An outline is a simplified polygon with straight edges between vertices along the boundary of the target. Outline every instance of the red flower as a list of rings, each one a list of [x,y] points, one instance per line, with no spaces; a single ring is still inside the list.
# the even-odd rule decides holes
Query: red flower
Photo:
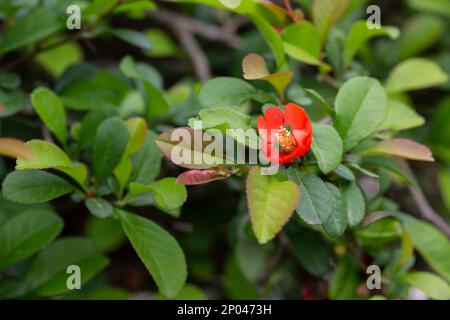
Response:
[[[264,115],[258,118],[258,128],[259,134],[262,140],[262,149],[264,153],[271,162],[281,164],[292,163],[294,159],[302,156],[310,150],[312,139],[312,128],[311,123],[306,113],[303,108],[293,103],[289,103],[285,107],[284,113],[279,109],[275,107],[271,107],[267,109]]]

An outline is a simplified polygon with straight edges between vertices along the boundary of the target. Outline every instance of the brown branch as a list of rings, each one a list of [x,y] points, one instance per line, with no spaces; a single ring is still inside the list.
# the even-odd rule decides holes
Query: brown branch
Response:
[[[450,227],[446,220],[435,211],[429,203],[422,191],[417,189],[412,186],[409,186],[408,189],[418,209],[420,216],[425,219],[432,223],[444,232],[448,236],[450,236]],[[406,160],[402,161],[399,161],[400,165],[406,172],[414,182],[418,185],[417,179],[410,166]]]

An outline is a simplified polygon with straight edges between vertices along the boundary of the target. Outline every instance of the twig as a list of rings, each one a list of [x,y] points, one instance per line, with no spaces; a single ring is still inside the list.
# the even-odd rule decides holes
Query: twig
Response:
[[[417,189],[409,185],[408,189],[413,199],[417,206],[420,216],[425,219],[437,226],[440,229],[448,236],[450,236],[450,227],[446,220],[439,215],[431,206],[421,190],[417,190]],[[418,185],[416,177],[407,161],[399,161],[400,164],[414,182]]]
[[[242,23],[242,19],[237,19],[220,27],[213,25],[176,13],[164,9],[160,9],[156,12],[147,12],[148,17],[172,29],[173,32],[189,55],[192,61],[196,76],[202,81],[209,79],[211,76],[211,71],[209,61],[206,55],[198,43],[194,34],[201,36],[204,38],[212,41],[221,42],[235,48],[239,46],[241,40],[234,34]]]

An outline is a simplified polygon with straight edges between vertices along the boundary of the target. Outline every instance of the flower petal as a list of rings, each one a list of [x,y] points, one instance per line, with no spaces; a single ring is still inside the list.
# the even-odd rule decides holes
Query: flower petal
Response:
[[[306,129],[306,131],[311,131],[311,124],[307,115],[304,109],[301,107],[293,103],[290,103],[285,106],[285,113],[286,121],[290,126],[293,129]]]

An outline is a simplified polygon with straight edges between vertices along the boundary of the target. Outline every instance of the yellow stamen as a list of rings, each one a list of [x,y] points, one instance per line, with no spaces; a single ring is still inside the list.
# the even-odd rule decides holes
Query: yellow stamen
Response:
[[[278,137],[278,142],[282,150],[287,153],[291,153],[292,152],[296,149],[297,143],[294,137],[291,132],[287,130],[284,126],[280,126],[280,128],[276,134],[277,139]]]

